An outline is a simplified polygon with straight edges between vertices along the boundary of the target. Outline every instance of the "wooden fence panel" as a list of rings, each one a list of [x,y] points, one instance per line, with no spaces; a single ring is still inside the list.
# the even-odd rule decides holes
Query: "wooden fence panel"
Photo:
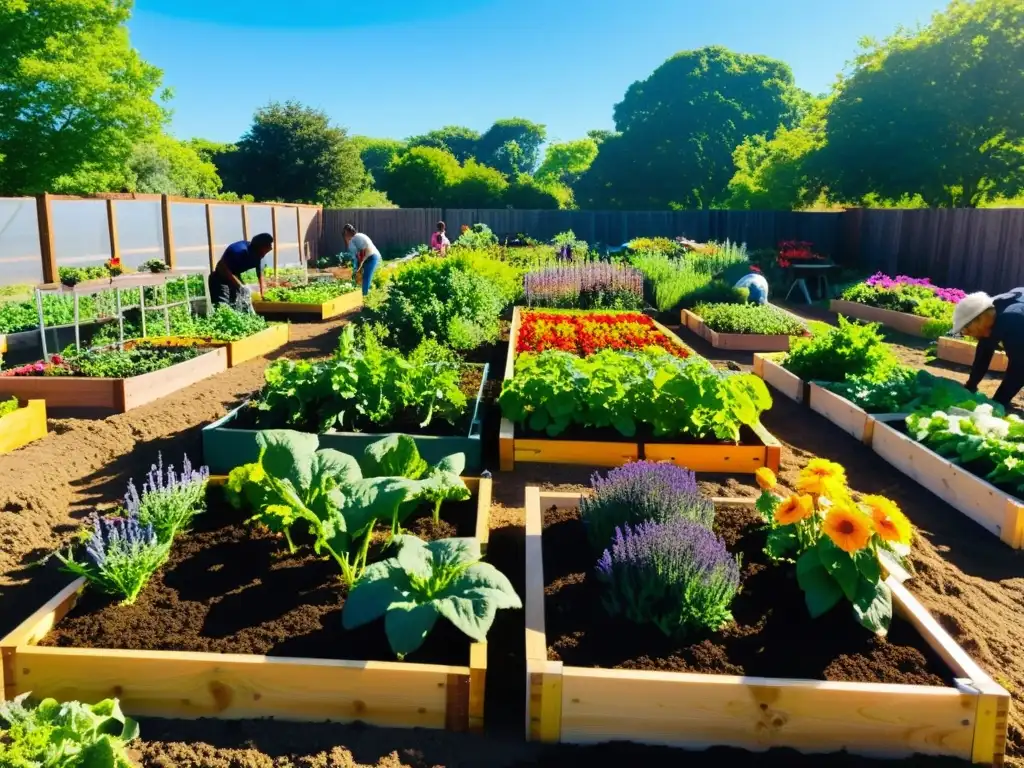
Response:
[[[431,235],[435,230],[437,222],[443,218],[441,208],[419,208],[415,209],[326,209],[323,213],[321,252],[331,257],[344,251],[343,226],[350,222],[357,230],[368,234],[376,246],[383,251],[407,248],[414,245],[428,242]],[[456,226],[454,234],[459,232]]]

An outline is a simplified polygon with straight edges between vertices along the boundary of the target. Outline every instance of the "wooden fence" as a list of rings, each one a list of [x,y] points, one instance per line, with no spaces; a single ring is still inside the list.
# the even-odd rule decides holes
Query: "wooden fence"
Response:
[[[639,212],[430,209],[393,209],[389,210],[324,210],[324,253],[342,251],[341,228],[347,220],[370,235],[379,248],[406,248],[427,241],[438,219],[446,221],[453,240],[462,224],[486,223],[498,236],[524,234],[543,241],[570,229],[581,239],[615,247],[637,236],[683,236],[700,241],[728,239],[746,244],[749,249],[774,248],[781,240],[806,240],[814,243],[818,251],[851,268],[931,278],[936,284],[997,293],[1024,284],[1024,209],[929,209],[915,210],[851,209],[841,212],[729,211],[716,210]]]

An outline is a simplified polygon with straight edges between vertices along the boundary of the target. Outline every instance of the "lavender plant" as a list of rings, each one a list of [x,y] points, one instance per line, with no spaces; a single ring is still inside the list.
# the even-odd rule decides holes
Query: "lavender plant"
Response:
[[[538,307],[577,309],[604,309],[635,310],[643,308],[643,276],[637,269],[608,263],[592,262],[550,267],[532,271],[525,276],[525,294],[528,305]]]
[[[581,500],[580,512],[591,545],[596,553],[603,551],[610,543],[618,527],[650,521],[662,523],[677,518],[686,518],[710,530],[714,520],[714,504],[699,493],[694,472],[672,464],[638,461],[611,470],[604,479],[596,472],[592,477],[593,496]]]
[[[183,459],[181,475],[176,474],[173,465],[168,466],[165,473],[162,454],[158,454],[158,463],[151,466],[140,495],[133,480],[129,481],[128,490],[124,498],[128,516],[137,518],[142,525],[152,526],[161,542],[170,542],[178,532],[187,528],[195,516],[203,511],[206,487],[209,477],[209,468],[205,466],[195,470],[186,454]]]
[[[597,577],[605,585],[604,606],[614,616],[623,616],[634,623],[655,625],[668,637],[678,637],[699,629],[717,630],[733,618],[729,608],[739,588],[739,565],[719,538],[697,521],[677,517],[664,522],[646,521],[633,526],[626,524],[616,529],[611,548],[605,550],[597,565]]]
[[[92,518],[92,531],[85,544],[85,559],[79,563],[71,550],[66,556],[57,551],[56,556],[63,564],[66,571],[86,579],[93,585],[107,594],[123,596],[122,604],[133,604],[154,572],[165,563],[169,555],[171,540],[161,541],[152,525],[143,525],[137,516],[102,518],[95,514]]]

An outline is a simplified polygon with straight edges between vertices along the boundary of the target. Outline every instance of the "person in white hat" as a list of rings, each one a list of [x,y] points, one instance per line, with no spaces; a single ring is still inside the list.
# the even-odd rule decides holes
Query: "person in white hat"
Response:
[[[763,305],[768,302],[769,289],[769,285],[765,277],[758,271],[753,271],[757,268],[752,268],[751,272],[743,276],[739,280],[734,286],[735,289],[747,289],[748,293],[748,301],[756,304]]]
[[[1008,408],[1013,398],[1024,386],[1024,288],[1017,288],[1010,292],[992,297],[983,292],[971,293],[959,302],[954,311],[952,333],[966,335],[978,340],[976,354],[968,380],[964,386],[974,393],[987,372],[997,346],[1001,343],[1008,359],[1007,371],[993,399]]]

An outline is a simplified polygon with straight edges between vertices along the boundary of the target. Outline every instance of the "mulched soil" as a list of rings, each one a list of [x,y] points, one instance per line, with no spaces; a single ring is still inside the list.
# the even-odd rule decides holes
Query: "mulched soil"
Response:
[[[552,507],[544,512],[543,553],[548,658],[576,667],[599,667],[659,671],[927,685],[942,685],[952,682],[942,664],[910,625],[896,619],[885,642],[851,626],[850,610],[845,604],[819,619],[810,619],[792,567],[773,565],[763,552],[765,541],[763,526],[753,510],[726,506],[716,510],[715,530],[732,553],[741,556],[741,590],[731,606],[735,621],[717,632],[696,633],[682,641],[666,638],[657,628],[610,616],[601,604],[603,589],[594,574],[595,559],[587,541],[578,508]]]
[[[723,765],[836,768],[901,765],[836,755],[801,757],[786,749],[753,755],[731,749],[698,753],[621,744],[581,748],[522,743],[525,684],[523,611],[500,611],[488,641],[487,738],[431,731],[378,729],[357,725],[296,724],[260,721],[144,721],[140,763],[147,768],[334,768],[338,766],[479,766],[677,766],[719,768]],[[142,408],[103,420],[50,420],[50,436],[0,459],[0,634],[9,631],[70,580],[55,569],[34,567],[41,557],[68,543],[85,515],[118,502],[129,477],[140,479],[160,452],[177,463],[184,452],[201,457],[200,429],[260,389],[265,359],[244,364]],[[911,563],[915,577],[906,585],[963,648],[1015,696],[1010,716],[1009,765],[1024,766],[1024,636],[1019,623],[1024,611],[1024,557],[927,492],[822,417],[779,396],[763,423],[783,444],[780,481],[792,488],[801,467],[814,455],[842,462],[855,491],[888,495],[898,503],[919,530]],[[521,595],[524,581],[524,485],[575,492],[587,484],[593,468],[523,463],[512,473],[497,473],[497,411],[492,401],[500,390],[506,346],[498,344],[479,356],[492,363],[484,428],[485,466],[496,472],[488,559],[508,575]],[[292,325],[292,343],[268,358],[327,356],[336,346],[342,319],[323,323]],[[752,354],[714,349],[685,329],[673,329],[693,349],[724,367],[749,370]],[[699,475],[704,492],[720,496],[756,496],[752,477]],[[964,764],[959,761],[915,758],[901,764],[927,768]],[[908,362],[925,358],[918,339],[897,351]],[[958,367],[943,374],[964,380],[967,369]],[[988,393],[999,383],[992,377],[982,387]]]
[[[340,584],[338,566],[331,560],[316,556],[308,546],[309,533],[297,531],[292,535],[299,548],[293,556],[281,536],[243,522],[250,513],[234,510],[224,501],[221,489],[211,489],[207,512],[197,517],[194,530],[179,539],[166,566],[157,572],[133,605],[120,605],[118,599],[88,589],[76,607],[41,644],[48,646],[233,653],[328,659],[394,661],[381,621],[350,631],[343,630],[341,616],[347,589]],[[409,661],[428,664],[467,665],[469,640],[447,622],[440,622],[423,647],[408,656]],[[476,523],[476,504],[474,500],[441,506],[442,525],[435,529],[429,509],[407,523],[409,528],[431,539],[452,535],[473,536]],[[382,530],[371,547],[370,560],[387,558],[386,536]]]

